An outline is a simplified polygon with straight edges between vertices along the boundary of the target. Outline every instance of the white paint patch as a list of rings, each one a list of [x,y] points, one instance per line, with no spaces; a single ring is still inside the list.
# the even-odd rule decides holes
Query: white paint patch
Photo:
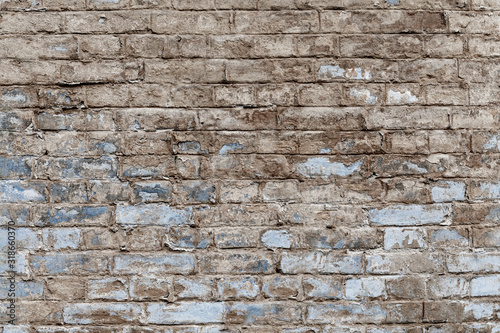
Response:
[[[418,98],[414,95],[412,95],[410,91],[406,91],[403,93],[390,89],[388,93],[388,103],[391,104],[405,104],[416,103],[418,102]]]
[[[334,78],[341,78],[359,80],[368,80],[372,78],[371,71],[365,70],[359,67],[355,68],[348,68],[346,69],[342,68],[338,65],[321,65],[318,71],[318,77],[323,79]]]
[[[360,160],[348,166],[342,163],[338,162],[330,162],[329,158],[323,157],[319,157],[317,158],[309,158],[306,162],[297,164],[296,168],[299,173],[304,176],[312,178],[318,177],[327,178],[332,175],[343,176],[348,176],[360,170],[364,161]]]
[[[456,200],[462,201],[465,200],[465,195],[466,187],[465,183],[449,181],[442,181],[432,188],[432,197],[434,202],[444,202]]]
[[[26,103],[28,99],[26,95],[18,91],[11,91],[4,93],[4,95],[2,97],[2,101],[9,102],[15,102]]]
[[[321,154],[327,154],[331,152],[331,149],[329,148],[322,148],[320,151]]]
[[[493,150],[500,151],[500,135],[498,134],[494,135],[492,135],[490,136],[488,141],[483,145],[483,148],[487,150]]]
[[[374,104],[377,102],[378,98],[367,89],[364,88],[359,90],[358,89],[354,87],[350,89],[350,96],[356,98],[354,99],[360,100],[367,104]]]
[[[66,44],[58,44],[60,45],[50,46],[49,49],[59,52],[66,53],[68,51],[67,46]]]

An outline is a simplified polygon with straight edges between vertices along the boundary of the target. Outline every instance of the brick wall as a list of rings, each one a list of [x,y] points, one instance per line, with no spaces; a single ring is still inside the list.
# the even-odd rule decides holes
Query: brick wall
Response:
[[[8,226],[15,226],[16,324],[0,327],[2,333],[245,333],[401,333],[500,332],[500,3],[493,0],[0,0],[0,318],[5,324],[9,318]]]

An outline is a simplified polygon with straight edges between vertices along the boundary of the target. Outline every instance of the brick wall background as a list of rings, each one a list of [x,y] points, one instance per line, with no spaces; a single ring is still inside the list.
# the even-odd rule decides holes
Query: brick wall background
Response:
[[[500,332],[500,61],[500,1],[491,0],[1,0],[0,5],[0,299],[0,317],[4,324],[8,319],[7,226],[10,220],[17,226],[17,326],[3,326],[3,333],[187,333],[246,332],[267,333],[397,333]]]

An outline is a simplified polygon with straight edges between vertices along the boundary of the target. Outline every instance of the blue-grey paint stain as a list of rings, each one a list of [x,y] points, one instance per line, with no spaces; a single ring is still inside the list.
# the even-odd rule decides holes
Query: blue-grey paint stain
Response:
[[[134,194],[136,198],[140,199],[140,201],[145,202],[164,201],[168,201],[172,199],[172,195],[173,187],[170,183],[162,182],[155,182],[153,183],[135,183],[133,189]]]
[[[192,218],[193,208],[191,207],[179,208],[181,209],[172,208],[168,205],[156,204],[143,204],[145,205],[129,206],[125,206],[119,205],[116,210],[116,219],[118,224],[123,225],[154,225],[171,226],[191,224],[192,222]]]
[[[215,193],[216,189],[214,185],[202,182],[196,182],[189,186],[187,185],[183,186],[183,190],[187,193],[189,199],[199,202],[206,203],[213,202],[215,199]]]
[[[400,0],[385,0],[391,5],[398,5],[400,4]]]
[[[16,291],[16,297],[22,298],[31,297],[43,296],[44,283],[39,281],[23,281],[18,279],[15,283]],[[8,291],[10,287],[10,281],[6,278],[2,278],[0,281],[0,299],[5,299],[9,298],[8,295]]]
[[[435,224],[444,222],[451,213],[451,207],[448,205],[441,205],[395,205],[380,209],[373,209],[369,210],[368,215],[369,219],[374,223],[380,225],[392,225],[407,226],[416,225]]]
[[[264,233],[261,238],[262,242],[266,247],[275,248],[290,248],[292,244],[292,235],[286,230],[269,230]]]
[[[61,208],[55,210],[55,215],[48,207],[46,210],[45,216],[42,217],[41,221],[37,221],[35,225],[45,225],[47,224],[54,225],[67,222],[72,222],[80,224],[86,220],[90,220],[101,217],[109,213],[110,211],[108,207],[104,206],[77,206],[69,208]]]
[[[0,181],[0,202],[6,203],[29,202],[42,202],[46,201],[45,192],[45,184],[37,183],[32,183],[7,180],[9,181]]]
[[[237,149],[245,149],[248,147],[244,146],[238,142],[235,143],[230,143],[223,146],[219,151],[219,155],[226,155],[230,152],[232,152],[236,150]]]
[[[19,178],[28,178],[31,174],[31,159],[27,157],[12,157],[0,156],[0,177],[5,178],[10,178],[14,177]]]

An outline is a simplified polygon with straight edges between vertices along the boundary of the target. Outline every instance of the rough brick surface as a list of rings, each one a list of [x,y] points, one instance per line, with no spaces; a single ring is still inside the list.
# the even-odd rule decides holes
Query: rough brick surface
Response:
[[[0,0],[0,333],[399,333],[500,333],[500,43],[500,0]],[[7,325],[10,300],[9,229],[16,227],[15,299],[17,307],[15,325]]]

